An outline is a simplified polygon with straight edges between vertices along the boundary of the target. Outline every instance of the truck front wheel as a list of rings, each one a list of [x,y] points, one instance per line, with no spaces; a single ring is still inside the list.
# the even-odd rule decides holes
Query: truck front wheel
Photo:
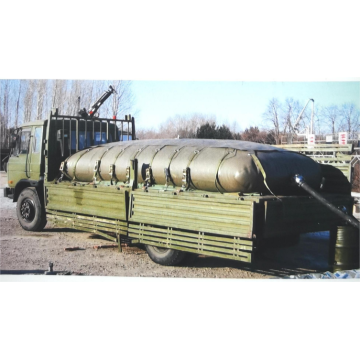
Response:
[[[145,245],[146,250],[150,258],[156,263],[162,265],[169,266],[173,266],[179,264],[184,258],[186,254],[187,253],[176,250],[165,248],[158,247],[149,245]]]
[[[30,231],[41,231],[45,227],[46,223],[46,216],[45,211],[42,206],[36,191],[34,188],[25,188],[20,194],[18,198],[17,205],[17,215],[19,222],[23,229]]]

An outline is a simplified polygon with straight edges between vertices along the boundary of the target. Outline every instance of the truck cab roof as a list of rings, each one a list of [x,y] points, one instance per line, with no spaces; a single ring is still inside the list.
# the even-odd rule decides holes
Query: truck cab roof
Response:
[[[22,128],[34,126],[43,126],[45,121],[47,120],[37,120],[35,121],[34,121],[22,124],[22,125],[18,127],[21,128]]]

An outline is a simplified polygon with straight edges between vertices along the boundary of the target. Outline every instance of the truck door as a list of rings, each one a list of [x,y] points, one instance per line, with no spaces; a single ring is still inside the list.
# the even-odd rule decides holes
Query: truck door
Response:
[[[32,126],[32,131],[30,145],[30,152],[28,161],[29,173],[31,180],[39,180],[41,173],[42,175],[41,166],[41,159],[43,140],[42,142],[43,136],[43,126]]]
[[[19,180],[23,179],[27,179],[30,177],[28,164],[29,158],[29,151],[31,136],[31,129],[29,126],[28,128],[20,129],[18,133],[16,148],[15,148],[11,157],[8,163],[8,179],[10,187],[15,186]]]
[[[38,181],[42,171],[41,155],[43,150],[43,126],[34,126],[30,127],[26,127],[19,130],[17,143],[13,153],[8,163],[8,176],[9,186],[12,187],[20,180],[29,179]]]

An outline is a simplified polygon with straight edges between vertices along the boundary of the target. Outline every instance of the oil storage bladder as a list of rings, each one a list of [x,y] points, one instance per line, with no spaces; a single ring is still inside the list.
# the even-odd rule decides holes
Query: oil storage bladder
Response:
[[[65,162],[63,168],[64,175],[73,181],[90,182],[94,179],[94,167],[98,170],[99,180],[105,181],[126,182],[128,168],[132,161],[136,160],[137,182],[141,184],[149,182],[154,185],[161,185],[186,186],[190,189],[224,193],[267,193],[271,191],[279,195],[298,194],[299,190],[291,184],[290,178],[295,174],[301,173],[312,187],[319,188],[321,181],[321,166],[304,155],[262,144],[258,144],[244,141],[224,140],[172,139],[168,140],[142,140],[129,143],[120,142],[95,146],[81,151],[69,157]]]

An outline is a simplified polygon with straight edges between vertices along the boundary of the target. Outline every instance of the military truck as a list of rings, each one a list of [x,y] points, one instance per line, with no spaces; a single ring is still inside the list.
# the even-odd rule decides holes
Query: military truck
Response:
[[[251,262],[256,252],[274,243],[287,245],[297,239],[301,233],[330,230],[337,226],[354,220],[345,213],[353,207],[349,181],[335,168],[317,163],[304,155],[262,144],[231,140],[174,139],[164,140],[136,140],[134,118],[129,115],[122,119],[100,118],[83,112],[76,116],[61,115],[55,108],[46,120],[24,124],[18,129],[7,166],[8,184],[3,194],[17,203],[16,213],[20,224],[27,231],[41,231],[49,218],[56,225],[98,234],[118,243],[120,251],[123,244],[138,246],[142,243],[152,260],[161,265],[176,265],[190,253]],[[308,196],[307,189],[313,190],[316,195]]]

